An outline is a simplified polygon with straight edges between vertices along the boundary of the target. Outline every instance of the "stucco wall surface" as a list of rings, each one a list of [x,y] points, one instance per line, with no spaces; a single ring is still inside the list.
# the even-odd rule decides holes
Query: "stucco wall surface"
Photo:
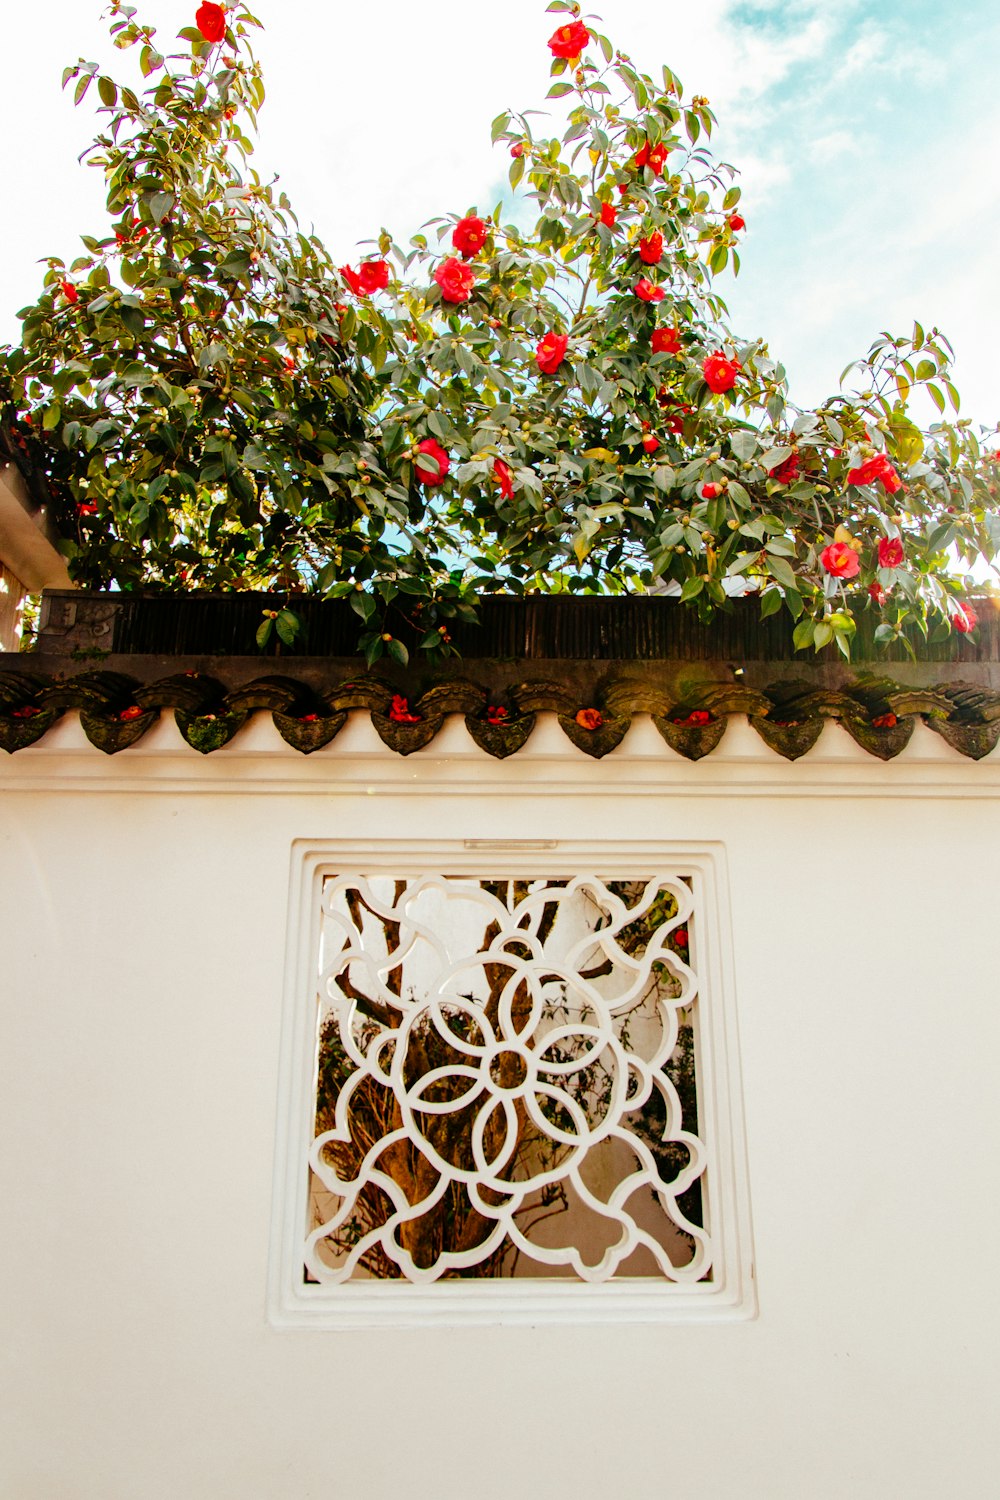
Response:
[[[1000,758],[966,762],[922,728],[896,762],[876,763],[831,726],[808,757],[788,766],[736,723],[717,753],[695,765],[667,755],[650,722],[636,722],[618,751],[594,764],[545,721],[513,762],[487,761],[457,725],[408,760],[390,755],[359,715],[326,753],[298,758],[262,719],[209,758],[198,758],[166,718],[131,752],[101,757],[71,719],[0,767],[0,946],[4,989],[0,1018],[0,1288],[0,1495],[15,1500],[390,1500],[622,1497],[740,1500],[974,1500],[995,1493],[1000,1121],[996,870],[1000,828]],[[278,1331],[267,1324],[266,1295],[290,854],[294,839],[576,839],[720,842],[728,865],[759,1318],[720,1324]]]

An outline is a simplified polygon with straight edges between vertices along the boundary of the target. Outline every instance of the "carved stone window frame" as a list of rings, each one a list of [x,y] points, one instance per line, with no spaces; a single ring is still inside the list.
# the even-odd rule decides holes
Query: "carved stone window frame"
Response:
[[[748,1177],[745,1153],[727,868],[724,846],[719,842],[566,840],[364,840],[299,839],[292,845],[274,1180],[268,1306],[269,1322],[279,1328],[405,1327],[435,1325],[733,1321],[756,1316]],[[592,873],[604,878],[681,877],[691,883],[696,913],[692,959],[699,975],[698,1026],[699,1133],[709,1154],[705,1175],[716,1256],[711,1281],[685,1284],[652,1277],[615,1279],[598,1284],[558,1279],[445,1280],[428,1285],[360,1280],[329,1287],[303,1281],[302,1232],[307,1219],[308,1153],[315,1123],[316,972],[323,880],[329,874],[359,873],[400,877],[431,872],[485,878],[540,878]]]

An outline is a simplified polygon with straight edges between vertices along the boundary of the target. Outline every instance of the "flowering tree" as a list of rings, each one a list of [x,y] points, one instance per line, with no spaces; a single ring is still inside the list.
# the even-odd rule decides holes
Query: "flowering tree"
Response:
[[[508,151],[515,208],[440,214],[404,247],[384,232],[360,265],[336,267],[317,238],[300,233],[287,200],[248,168],[249,135],[265,93],[248,38],[259,24],[242,3],[202,5],[169,56],[130,6],[113,1],[110,30],[117,48],[136,48],[149,86],[140,95],[84,61],[65,72],[79,102],[95,82],[105,122],[89,157],[106,175],[111,228],[70,265],[51,259],[39,301],[25,311],[22,346],[0,353],[0,443],[56,512],[73,576],[90,587],[258,588],[349,597],[363,622],[366,659],[408,657],[401,633],[432,653],[448,653],[450,620],[475,618],[476,598],[489,592],[642,590],[662,579],[705,617],[748,587],[765,615],[787,608],[796,646],[849,648],[859,609],[879,610],[878,640],[892,642],[908,623],[942,632],[976,627],[959,568],[1000,552],[996,452],[984,456],[970,422],[943,417],[958,410],[947,341],[935,330],[879,338],[858,367],[860,391],[803,411],[789,400],[783,368],[764,344],[732,333],[714,280],[739,264],[744,225],[734,172],[706,149],[715,118],[703,96],[687,99],[669,68],[654,82],[563,0],[555,0],[550,99],[565,101],[562,134],[537,137],[524,114],[495,119],[492,137]],[[259,636],[295,640],[298,619],[292,607],[266,614]],[[922,388],[942,416],[925,431],[907,404]]]

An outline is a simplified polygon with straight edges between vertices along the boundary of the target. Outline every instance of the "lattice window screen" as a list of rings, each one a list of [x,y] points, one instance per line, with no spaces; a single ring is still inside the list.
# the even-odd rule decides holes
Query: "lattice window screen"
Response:
[[[296,1046],[309,1048],[308,1139],[299,1138],[298,1243],[284,1257],[298,1305],[375,1294],[385,1322],[386,1296],[443,1297],[521,1295],[659,1287],[705,1299],[725,1290],[719,1275],[724,1188],[716,1100],[722,1030],[716,1017],[714,1046],[705,1045],[703,964],[712,968],[712,937],[701,870],[670,868],[540,873],[528,863],[484,874],[383,860],[373,867],[313,862],[298,987]]]

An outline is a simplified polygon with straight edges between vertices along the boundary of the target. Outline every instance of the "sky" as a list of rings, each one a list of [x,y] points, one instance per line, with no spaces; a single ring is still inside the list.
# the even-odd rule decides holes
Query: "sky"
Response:
[[[602,0],[602,30],[646,72],[668,63],[690,92],[707,95],[719,121],[712,148],[740,171],[746,227],[741,276],[718,278],[738,335],[764,337],[789,371],[792,399],[807,406],[836,391],[841,370],[883,329],[909,334],[914,319],[943,330],[954,345],[963,416],[992,429],[1000,418],[995,248],[1000,235],[1000,99],[993,84],[1000,47],[1000,10],[993,0],[966,0],[960,9],[934,0],[661,0]],[[502,194],[509,162],[505,150],[490,146],[490,121],[503,109],[544,108],[550,56],[545,41],[560,21],[537,0],[508,0],[489,6],[465,0],[381,0],[377,6],[318,0],[258,0],[256,12],[266,28],[257,44],[268,89],[256,162],[263,175],[278,174],[304,226],[315,228],[340,261],[386,225],[400,241],[439,212],[492,209]],[[97,128],[90,98],[77,110],[60,90],[61,68],[83,56],[121,74],[125,63],[107,41],[100,0],[46,0],[44,10],[17,5],[0,22],[0,138],[6,142],[0,259],[0,342],[18,339],[17,309],[38,295],[42,256],[74,257],[82,232],[105,232],[102,175],[76,161]],[[180,26],[191,23],[198,0],[138,0],[139,16],[157,26],[164,51]]]

